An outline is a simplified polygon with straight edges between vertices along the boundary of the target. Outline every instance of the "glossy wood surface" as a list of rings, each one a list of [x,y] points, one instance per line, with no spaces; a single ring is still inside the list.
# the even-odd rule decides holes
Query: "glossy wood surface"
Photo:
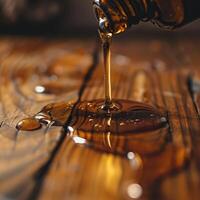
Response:
[[[113,45],[112,64],[112,86],[114,98],[133,100],[147,103],[162,109],[167,113],[169,126],[158,131],[133,135],[126,138],[120,138],[113,136],[105,138],[104,143],[112,150],[106,151],[97,145],[90,147],[76,143],[63,131],[62,127],[48,127],[44,126],[40,129],[31,132],[25,131],[17,131],[15,127],[20,120],[34,115],[46,105],[55,102],[73,102],[104,98],[103,71],[102,62],[98,55],[95,40],[67,39],[62,40],[35,38],[18,38],[9,37],[0,39],[0,199],[39,199],[43,200],[66,199],[79,200],[97,199],[101,200],[142,199],[157,199],[170,200],[181,199],[186,200],[199,198],[200,193],[199,189],[200,183],[199,175],[200,165],[200,128],[199,123],[200,101],[200,66],[199,47],[200,41],[197,37],[192,39],[174,37],[167,39],[146,39],[142,38],[116,41]],[[52,89],[45,94],[38,93],[36,86],[47,85]],[[129,152],[133,154],[122,155],[118,153],[124,146],[129,148]],[[97,141],[99,136],[94,136],[93,141]],[[83,135],[88,139],[87,133],[78,133]],[[129,158],[134,154],[134,158]]]

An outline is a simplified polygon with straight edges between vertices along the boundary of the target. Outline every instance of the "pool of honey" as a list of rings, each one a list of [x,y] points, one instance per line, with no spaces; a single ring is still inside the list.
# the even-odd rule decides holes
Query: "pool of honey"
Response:
[[[137,186],[141,193],[138,194],[138,198],[148,196],[155,192],[154,185],[158,184],[159,179],[184,167],[188,161],[189,153],[186,149],[181,146],[173,147],[171,132],[165,110],[147,104],[121,99],[112,99],[112,103],[116,106],[109,111],[101,108],[105,103],[104,99],[100,99],[88,101],[74,101],[73,99],[69,101],[56,102],[48,104],[41,109],[41,111],[30,117],[21,120],[16,126],[18,131],[33,131],[45,126],[50,129],[53,126],[64,126],[66,137],[76,146],[80,145],[87,149],[97,152],[103,155],[106,154],[119,157],[128,161],[130,169],[132,169],[135,177],[135,186]],[[16,71],[14,75],[15,79],[19,79],[20,83],[25,82],[35,73],[39,76],[51,76],[52,79],[51,84],[43,83],[38,83],[34,85],[33,90],[36,95],[41,95],[48,96],[52,94],[59,95],[69,91],[71,86],[65,88],[62,84],[65,83],[64,71],[66,74],[71,73],[70,78],[74,76],[79,81],[83,81],[75,75],[80,74],[80,77],[84,77],[80,71],[75,72],[59,65],[49,65],[45,72],[39,70],[33,71]],[[77,81],[73,82],[72,88],[76,87]],[[43,82],[47,81],[44,77]],[[55,79],[55,76],[60,78]],[[69,121],[69,116],[71,120]]]

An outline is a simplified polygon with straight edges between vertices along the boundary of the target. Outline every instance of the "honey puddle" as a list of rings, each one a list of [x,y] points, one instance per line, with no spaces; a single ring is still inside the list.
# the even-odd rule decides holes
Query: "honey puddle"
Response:
[[[101,106],[105,99],[97,100],[80,102],[74,106],[72,103],[54,103],[46,106],[37,114],[31,118],[25,119],[18,123],[17,128],[20,130],[24,130],[29,131],[41,128],[43,126],[51,127],[52,126],[64,126],[70,115],[72,115],[72,119],[65,130],[68,138],[76,145],[85,147],[100,153],[105,154],[110,154],[122,157],[129,161],[130,167],[126,169],[128,170],[132,169],[132,173],[134,173],[134,182],[130,182],[126,187],[127,187],[125,195],[130,197],[132,193],[131,188],[133,187],[140,187],[142,193],[138,193],[138,198],[143,197],[147,197],[158,190],[152,186],[162,177],[164,177],[173,172],[181,169],[185,166],[191,152],[183,146],[174,146],[172,140],[170,129],[166,120],[165,114],[149,105],[145,107],[143,103],[134,102],[134,107],[132,101],[124,100],[117,100],[113,99],[113,103],[120,109],[109,113],[102,110]],[[123,184],[128,183],[125,181],[132,181],[128,179],[124,179]]]
[[[96,133],[107,132],[111,133],[115,135],[127,134],[131,134],[143,132],[156,130],[166,126],[167,124],[167,120],[165,116],[160,112],[152,106],[137,102],[126,100],[113,100],[113,102],[116,106],[117,109],[108,112],[102,109],[102,107],[104,100],[98,99],[100,100],[87,101],[81,102],[76,105],[73,111],[72,121],[70,125],[71,126],[78,130],[91,132],[91,134]],[[38,113],[34,116],[30,118],[24,119],[19,122],[16,127],[19,130],[28,131],[32,131],[41,128],[42,124],[48,125],[50,124],[54,126],[64,126],[71,112],[73,107],[73,103],[53,103],[46,106]]]
[[[20,131],[32,131],[37,130],[44,126],[48,128],[55,126],[65,127],[65,133],[70,140],[76,145],[80,145],[100,153],[104,153],[119,156],[123,159],[130,161],[130,166],[138,169],[136,183],[134,186],[141,187],[141,194],[137,197],[146,196],[157,190],[152,189],[152,184],[160,178],[184,167],[189,156],[190,152],[183,146],[173,146],[172,137],[170,130],[166,113],[161,109],[156,108],[150,105],[128,100],[116,99],[112,99],[111,92],[110,61],[104,61],[105,67],[105,99],[100,99],[88,101],[70,102],[51,103],[46,106],[39,112],[32,117],[21,120],[15,127]],[[43,84],[39,85],[35,88],[35,92],[45,95],[52,94],[58,94],[57,91],[66,92],[65,88],[57,82],[56,85],[52,82],[47,85]],[[109,45],[104,47],[104,59],[110,59],[110,49]],[[132,185],[128,185],[130,196]],[[71,120],[66,124],[70,116]],[[133,172],[137,172],[134,168]]]

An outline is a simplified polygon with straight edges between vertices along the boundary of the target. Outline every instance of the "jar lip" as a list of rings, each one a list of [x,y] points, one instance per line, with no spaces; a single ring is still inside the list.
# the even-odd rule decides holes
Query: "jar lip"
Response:
[[[112,16],[109,11],[109,9],[106,4],[105,4],[99,0],[94,0],[93,5],[93,9],[96,17],[99,23],[100,21],[101,20],[106,19],[107,26],[104,27],[106,27],[106,31],[104,32],[109,32],[113,34],[117,34],[124,31],[127,27],[128,25],[128,21],[123,19],[125,18],[122,15],[122,19],[119,21],[114,21],[113,17]]]
[[[112,22],[112,19],[108,11],[107,10],[106,6],[100,3],[99,0],[95,0],[93,3],[93,9],[97,20],[100,24],[100,20],[104,19],[108,19],[106,20],[107,22],[107,27],[106,25],[107,32],[109,32],[113,33],[114,28],[111,22]]]

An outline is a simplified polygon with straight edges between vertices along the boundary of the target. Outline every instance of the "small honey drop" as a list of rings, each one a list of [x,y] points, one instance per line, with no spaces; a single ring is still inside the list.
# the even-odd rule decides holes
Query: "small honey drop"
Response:
[[[26,131],[32,131],[37,130],[41,128],[41,123],[39,122],[40,121],[34,118],[25,118],[27,119],[22,119],[21,122],[20,120],[16,126],[17,130]]]
[[[47,125],[51,124],[55,126],[63,126],[65,123],[71,112],[73,105],[72,103],[59,102],[57,103],[52,103],[45,106],[42,110],[32,117],[23,119],[16,125],[16,129],[26,131],[32,131],[41,128],[42,124]]]

